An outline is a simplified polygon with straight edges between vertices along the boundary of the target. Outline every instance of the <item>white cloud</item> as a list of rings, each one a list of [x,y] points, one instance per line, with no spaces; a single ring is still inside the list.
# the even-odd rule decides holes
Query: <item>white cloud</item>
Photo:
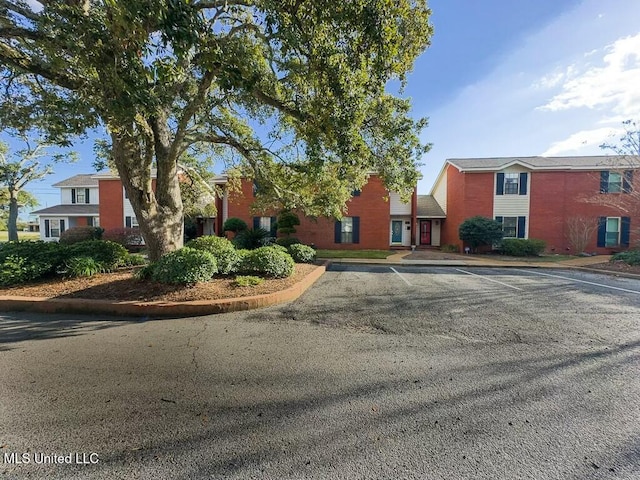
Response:
[[[606,127],[596,129],[584,130],[573,134],[561,141],[555,142],[544,152],[540,155],[545,156],[575,155],[580,153],[595,146],[598,146],[623,132],[622,129],[617,129]]]
[[[604,49],[607,53],[602,57],[602,66],[584,66],[581,72],[575,70],[566,74],[561,92],[540,108],[541,110],[556,111],[584,108],[593,109],[607,108],[617,114],[628,118],[640,115],[640,57],[640,34],[619,39]]]

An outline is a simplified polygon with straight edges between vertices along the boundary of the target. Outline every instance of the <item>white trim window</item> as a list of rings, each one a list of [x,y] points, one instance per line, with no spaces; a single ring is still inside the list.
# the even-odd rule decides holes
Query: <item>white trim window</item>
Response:
[[[58,218],[53,218],[44,220],[45,232],[45,238],[60,238],[61,233],[65,231],[65,220]]]
[[[612,247],[620,245],[620,217],[606,217],[606,228],[605,247]]]
[[[504,195],[519,195],[519,173],[504,173]]]
[[[353,243],[353,217],[343,217],[341,221],[341,243]]]

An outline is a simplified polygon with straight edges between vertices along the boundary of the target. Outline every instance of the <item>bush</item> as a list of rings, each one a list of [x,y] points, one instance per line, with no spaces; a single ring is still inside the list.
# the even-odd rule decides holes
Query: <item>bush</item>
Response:
[[[99,227],[85,226],[80,227],[74,227],[64,231],[60,234],[59,242],[63,244],[69,245],[88,240],[101,240],[104,229]]]
[[[256,286],[261,284],[265,281],[262,278],[254,276],[237,276],[233,282],[233,286],[239,287],[243,287]]]
[[[502,225],[494,220],[480,216],[475,216],[464,221],[459,228],[459,238],[467,243],[474,249],[482,245],[491,245],[499,242],[503,237]]]
[[[242,263],[242,270],[250,274],[254,274],[277,278],[282,278],[290,276],[294,272],[295,263],[290,255],[274,247],[261,247],[247,253]]]
[[[296,263],[313,263],[316,258],[316,251],[312,248],[308,246],[301,244],[294,244],[289,247],[288,251],[291,256]]]
[[[216,258],[219,274],[226,275],[237,272],[240,263],[240,259],[232,242],[225,238],[214,236],[201,236],[189,242],[185,246],[193,249],[210,252]]]
[[[269,236],[269,231],[259,227],[254,229],[249,229],[239,232],[232,242],[239,249],[245,249],[252,250],[258,248],[263,247]]]
[[[55,274],[57,270],[63,266],[65,261],[68,257],[68,247],[57,242],[29,241],[6,242],[0,246],[0,284],[5,286],[28,282],[48,275]]]
[[[153,266],[150,270],[150,278],[155,281],[164,283],[177,284],[192,284],[209,281],[212,277],[218,271],[215,257],[209,252],[186,247],[180,249],[162,256]]]
[[[454,244],[446,244],[441,246],[441,251],[445,253],[459,253],[459,249],[458,245]]]
[[[123,246],[115,242],[103,240],[91,240],[77,243],[68,247],[68,253],[67,258],[74,257],[90,257],[103,265],[106,271],[110,271],[120,266],[126,265],[126,260],[129,254]]]
[[[630,251],[621,252],[617,253],[612,256],[610,261],[613,262],[620,261],[632,266],[640,265],[640,250],[628,250]]]
[[[295,226],[300,226],[300,220],[298,215],[288,210],[286,210],[281,212],[277,218],[277,232],[284,235],[289,235],[296,232]]]
[[[139,254],[128,254],[124,260],[124,261],[123,265],[131,267],[132,266],[139,266],[146,265],[147,263],[147,259],[143,256]]]
[[[98,273],[102,273],[105,271],[104,266],[93,258],[81,256],[82,257],[73,257],[67,260],[63,273],[68,276],[73,277],[89,277]]]
[[[284,237],[276,239],[275,243],[282,246],[286,248],[288,248],[292,245],[296,244],[300,244],[301,242],[298,238],[294,237]]]
[[[510,239],[505,239],[501,242],[500,249],[501,253],[505,255],[522,257],[523,256],[538,256],[545,251],[546,245],[544,241],[536,239],[520,239],[508,238]]]
[[[248,229],[248,224],[241,219],[233,217],[226,219],[223,225],[223,231],[231,231],[237,233]]]
[[[116,228],[104,231],[101,239],[111,241],[121,245],[130,251],[139,251],[145,246],[144,240],[138,228]]]

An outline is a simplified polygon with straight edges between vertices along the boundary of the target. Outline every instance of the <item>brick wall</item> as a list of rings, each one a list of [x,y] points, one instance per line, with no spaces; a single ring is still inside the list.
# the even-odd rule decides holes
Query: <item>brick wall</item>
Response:
[[[124,227],[123,222],[123,193],[121,181],[119,179],[99,180],[99,192],[100,197],[99,212],[99,216],[100,226],[106,230]]]

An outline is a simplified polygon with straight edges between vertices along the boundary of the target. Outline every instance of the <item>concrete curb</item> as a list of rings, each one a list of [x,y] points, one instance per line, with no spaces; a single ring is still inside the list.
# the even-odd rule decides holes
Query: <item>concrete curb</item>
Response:
[[[324,274],[330,262],[325,262],[296,284],[282,291],[254,296],[215,300],[202,300],[182,302],[163,302],[113,301],[82,299],[61,299],[41,297],[22,297],[0,296],[0,311],[32,311],[44,313],[67,313],[104,314],[122,316],[153,317],[183,317],[198,316],[247,310],[260,308],[287,302],[297,299],[301,295]]]

